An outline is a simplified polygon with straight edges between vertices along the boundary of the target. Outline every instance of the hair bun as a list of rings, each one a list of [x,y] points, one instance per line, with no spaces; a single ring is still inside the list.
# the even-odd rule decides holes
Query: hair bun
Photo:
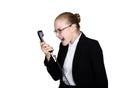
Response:
[[[77,13],[74,14],[74,15],[76,18],[78,22],[78,24],[81,20],[80,15]]]

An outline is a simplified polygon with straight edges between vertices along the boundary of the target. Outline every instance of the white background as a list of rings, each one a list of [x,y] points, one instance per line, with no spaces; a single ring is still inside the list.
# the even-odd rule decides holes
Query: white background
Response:
[[[59,14],[63,12],[68,11],[75,13],[79,13],[81,16],[81,31],[83,31],[85,35],[91,38],[96,39],[99,41],[104,53],[104,60],[106,68],[109,84],[109,88],[120,88],[120,38],[119,32],[120,28],[120,9],[119,11],[120,5],[119,0],[0,0],[0,88],[57,88],[59,84],[59,81],[53,81],[53,80],[46,70],[46,68],[44,65],[44,55],[41,50],[40,47],[39,39],[37,33],[38,30],[42,29],[45,35],[44,38],[47,43],[51,45],[52,45],[55,50],[54,53],[57,54],[58,47],[60,41],[58,40],[53,32],[54,28],[53,24],[54,22],[55,17]]]

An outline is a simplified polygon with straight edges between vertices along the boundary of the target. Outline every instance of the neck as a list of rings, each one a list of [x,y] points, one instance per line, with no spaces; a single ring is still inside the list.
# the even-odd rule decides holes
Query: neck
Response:
[[[76,39],[77,39],[80,34],[80,31],[76,32],[73,34],[73,37],[71,41],[70,42],[72,45]]]

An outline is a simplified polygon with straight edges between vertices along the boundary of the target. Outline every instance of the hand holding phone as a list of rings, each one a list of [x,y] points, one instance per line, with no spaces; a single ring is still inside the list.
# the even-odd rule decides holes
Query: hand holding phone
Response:
[[[41,42],[44,42],[43,36],[45,35],[43,34],[42,30],[40,30],[36,33],[38,33],[39,38]],[[52,50],[48,52],[50,52],[50,53],[54,51]]]

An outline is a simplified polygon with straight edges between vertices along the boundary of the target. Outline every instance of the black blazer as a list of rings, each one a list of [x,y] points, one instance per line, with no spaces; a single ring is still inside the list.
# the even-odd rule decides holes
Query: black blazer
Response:
[[[73,72],[73,80],[75,81],[76,85],[80,87],[81,88],[108,88],[108,82],[106,73],[104,65],[103,56],[102,50],[98,42],[98,41],[88,38],[82,33],[82,34],[77,45],[73,61],[72,74]],[[48,71],[54,80],[59,80],[60,78],[60,86],[62,82],[62,74],[57,64],[54,60],[52,56],[51,55],[51,59],[48,63],[46,57],[44,62],[46,66]],[[60,46],[58,54],[57,60],[59,63],[61,67],[62,69],[63,67],[64,62],[67,52],[68,48],[68,44],[67,46],[63,46],[61,43]]]

